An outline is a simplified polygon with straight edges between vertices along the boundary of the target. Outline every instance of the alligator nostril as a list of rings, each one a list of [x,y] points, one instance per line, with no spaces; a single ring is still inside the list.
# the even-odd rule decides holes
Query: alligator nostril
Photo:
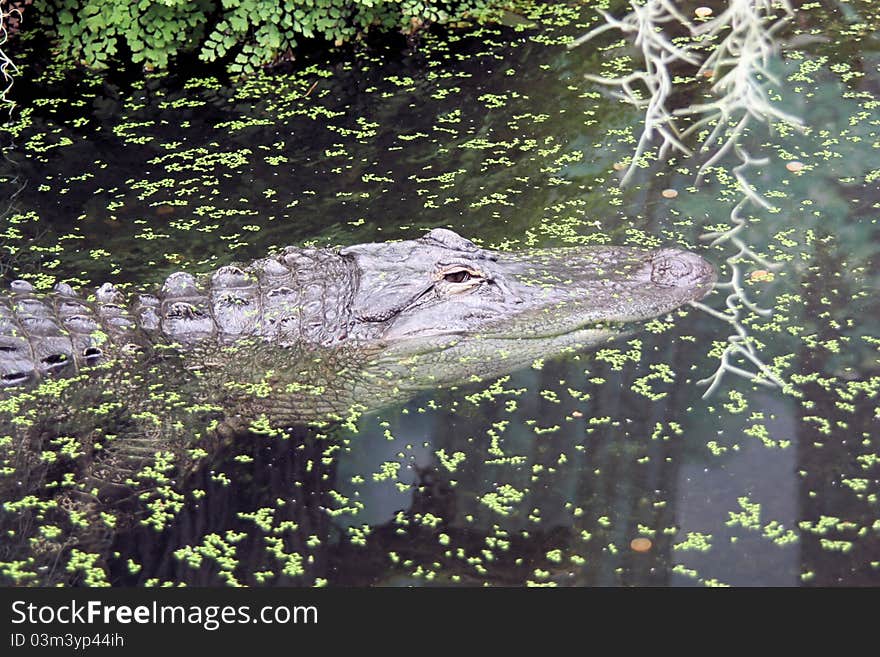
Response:
[[[686,252],[673,249],[666,249],[655,254],[651,262],[651,281],[659,286],[668,287],[682,287],[690,285],[702,276],[703,267],[698,266],[702,261],[700,257]]]

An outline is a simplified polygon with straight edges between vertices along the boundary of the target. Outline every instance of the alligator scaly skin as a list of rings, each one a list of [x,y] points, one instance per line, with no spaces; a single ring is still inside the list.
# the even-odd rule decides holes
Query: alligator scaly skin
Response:
[[[287,247],[278,256],[261,259],[246,266],[227,265],[200,279],[183,272],[171,274],[156,293],[125,295],[109,282],[97,288],[92,296],[84,298],[66,283],[58,283],[52,292],[40,294],[27,281],[13,281],[9,294],[0,298],[0,383],[11,386],[33,383],[50,375],[69,375],[108,359],[135,354],[159,344],[191,345],[213,340],[221,344],[233,342],[245,336],[255,336],[284,345],[296,343],[330,346],[347,337],[353,295],[357,287],[357,270],[352,260],[330,250]]]

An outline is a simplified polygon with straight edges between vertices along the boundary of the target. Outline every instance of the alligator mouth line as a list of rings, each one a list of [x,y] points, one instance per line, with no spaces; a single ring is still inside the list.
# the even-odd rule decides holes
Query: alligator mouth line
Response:
[[[387,346],[424,343],[430,340],[425,349],[418,351],[418,354],[426,354],[443,351],[449,348],[449,343],[435,343],[434,340],[446,337],[453,339],[457,342],[464,340],[483,341],[526,342],[557,339],[578,334],[606,332],[610,340],[638,332],[641,322],[636,321],[604,321],[593,323],[586,323],[564,331],[540,333],[510,334],[474,332],[463,330],[438,331],[433,333],[397,337],[387,342]]]
[[[605,331],[613,335],[633,333],[638,330],[641,322],[635,321],[622,321],[618,322],[610,321],[603,321],[575,326],[570,329],[556,332],[532,333],[517,335],[491,334],[482,334],[478,336],[486,339],[507,340],[511,341],[520,340],[546,340],[563,337],[586,331]]]

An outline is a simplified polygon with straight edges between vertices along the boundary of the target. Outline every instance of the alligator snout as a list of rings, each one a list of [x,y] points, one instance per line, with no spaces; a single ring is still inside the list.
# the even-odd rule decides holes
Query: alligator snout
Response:
[[[661,287],[699,288],[701,292],[698,298],[703,296],[710,291],[716,280],[716,273],[713,266],[697,254],[673,248],[660,249],[652,255],[650,264],[651,270],[650,277],[652,282]]]

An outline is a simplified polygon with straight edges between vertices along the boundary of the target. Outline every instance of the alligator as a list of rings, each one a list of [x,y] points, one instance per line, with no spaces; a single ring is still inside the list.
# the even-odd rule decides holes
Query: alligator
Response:
[[[484,249],[450,230],[437,227],[419,239],[327,249],[290,247],[246,265],[228,265],[200,278],[179,271],[152,293],[128,293],[109,283],[87,295],[62,282],[46,293],[19,279],[0,300],[0,440],[4,476],[0,477],[0,497],[16,504],[32,493],[60,497],[68,508],[88,509],[80,517],[135,498],[149,504],[150,490],[185,477],[234,438],[350,419],[360,412],[407,400],[418,392],[506,374],[542,359],[603,344],[630,332],[640,324],[704,297],[715,284],[715,269],[699,255],[675,248],[646,249],[603,245],[504,252]]]
[[[623,332],[625,325],[654,318],[704,296],[716,281],[713,267],[697,255],[677,249],[644,250],[630,247],[602,246],[503,253],[485,250],[450,230],[439,228],[416,240],[356,245],[339,250],[286,247],[278,256],[261,259],[246,266],[226,265],[201,280],[183,271],[170,275],[156,294],[134,294],[132,303],[110,282],[99,287],[90,299],[82,299],[67,283],[58,283],[50,294],[37,294],[30,282],[15,280],[7,297],[0,297],[0,384],[7,387],[37,382],[51,376],[71,376],[100,364],[133,357],[169,345],[208,364],[209,345],[218,356],[226,345],[262,343],[270,348],[276,371],[288,372],[303,352],[332,351],[354,346],[381,356],[380,362],[399,362],[406,357],[436,352],[436,358],[424,358],[432,383],[467,379],[469,375],[509,369],[540,355],[552,355],[572,346],[597,344]],[[222,359],[214,359],[213,366],[222,369]]]

